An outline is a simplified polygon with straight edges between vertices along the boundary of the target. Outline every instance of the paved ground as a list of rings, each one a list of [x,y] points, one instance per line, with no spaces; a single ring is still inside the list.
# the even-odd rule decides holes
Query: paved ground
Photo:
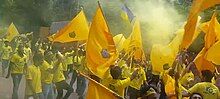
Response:
[[[12,91],[12,83],[13,85],[12,81],[12,78],[9,78],[7,79],[3,77],[0,77],[0,99],[11,99]],[[25,85],[25,81],[24,76],[23,76],[19,89],[19,94],[18,92],[19,98],[20,99],[24,99]],[[77,95],[76,93],[72,93],[69,99],[77,99]],[[1,67],[1,63],[0,66],[0,75],[2,74],[1,71],[2,71]],[[76,89],[76,85],[74,84],[73,88]]]

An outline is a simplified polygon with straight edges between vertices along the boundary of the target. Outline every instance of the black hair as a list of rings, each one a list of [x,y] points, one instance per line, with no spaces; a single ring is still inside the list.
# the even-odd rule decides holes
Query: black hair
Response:
[[[202,76],[203,76],[205,81],[207,82],[211,82],[211,81],[213,77],[213,73],[209,70],[203,70],[202,72],[201,70]]]
[[[169,64],[167,63],[163,65],[163,69],[166,70],[170,69],[169,68]]]
[[[116,66],[115,67],[111,67],[110,72],[111,75],[113,79],[119,79],[122,73],[122,69],[120,67]]]

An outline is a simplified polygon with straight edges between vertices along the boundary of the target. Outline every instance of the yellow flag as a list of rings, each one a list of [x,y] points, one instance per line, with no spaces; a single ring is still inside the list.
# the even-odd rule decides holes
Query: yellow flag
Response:
[[[214,66],[210,61],[206,60],[206,54],[210,47],[214,44],[215,44],[215,43],[217,39],[217,34],[215,26],[219,24],[216,18],[216,14],[217,16],[216,12],[215,12],[212,17],[211,21],[209,23],[209,29],[208,27],[207,31],[203,31],[206,32],[205,36],[204,40],[205,38],[205,45],[201,52],[199,53],[195,59],[195,63],[197,67],[197,68],[199,71],[206,70],[214,71],[215,70]]]
[[[19,33],[16,27],[12,22],[9,27],[7,32],[6,39],[9,40],[10,43],[13,39],[15,37],[18,35],[19,35]]]
[[[216,43],[207,51],[206,58],[208,61],[213,61],[211,62],[217,65],[220,65],[220,51],[219,53],[220,49],[220,41],[219,41]]]
[[[183,37],[184,31],[185,30],[181,29],[177,31],[177,34],[173,40],[167,45],[154,44],[152,47],[152,48],[151,52],[150,57],[152,64],[152,68],[153,72],[162,72],[163,70],[163,65],[165,64],[169,64],[169,66],[172,66],[173,62],[174,62],[175,58],[179,51],[179,47],[181,43]]]
[[[163,65],[165,64],[169,64],[169,66],[171,66],[175,58],[174,54],[173,56],[172,48],[171,50],[168,46],[164,46],[159,44],[154,44],[152,47],[150,57],[152,65],[152,71],[155,73],[159,73],[163,71]]]
[[[87,79],[89,79],[88,90],[87,89],[86,99],[118,99],[119,97],[119,95],[115,93],[99,83],[94,80],[90,78]]]
[[[140,28],[140,24],[138,20],[136,20],[134,24],[133,29],[131,34],[125,42],[124,44],[128,44],[123,46],[125,47],[127,53],[129,53],[132,57],[133,55],[135,60],[136,59],[145,60],[144,49],[143,51],[142,40],[141,32]]]
[[[216,5],[216,4],[220,4],[220,0],[194,0],[193,5],[192,3],[192,7],[190,11],[187,23],[185,26],[185,31],[183,39],[181,46],[181,49],[187,49],[192,42],[193,36],[195,32],[196,28],[196,26],[198,18],[199,13],[204,10]]]
[[[206,50],[204,47],[201,52],[200,50],[200,52],[196,57],[194,63],[195,63],[198,70],[200,71],[205,70],[209,70],[213,72],[214,72],[215,69],[213,64],[209,61],[205,59]]]
[[[53,36],[50,36],[49,39],[50,41],[57,42],[65,43],[66,42],[78,41],[87,40],[89,32],[88,24],[84,13],[83,10],[74,18],[73,19],[70,23],[69,23],[57,33]]]
[[[119,52],[123,50],[123,44],[126,39],[125,38],[123,34],[119,34],[115,36],[114,35],[113,39],[116,45],[116,48],[118,51]]]
[[[86,48],[86,52],[87,66],[93,74],[94,74],[100,78],[103,78],[105,73],[109,68],[110,65],[114,63],[118,55],[117,55],[116,51],[116,47],[114,43],[113,38],[111,34],[107,25],[100,7],[98,7],[98,8],[92,22],[88,38]]]

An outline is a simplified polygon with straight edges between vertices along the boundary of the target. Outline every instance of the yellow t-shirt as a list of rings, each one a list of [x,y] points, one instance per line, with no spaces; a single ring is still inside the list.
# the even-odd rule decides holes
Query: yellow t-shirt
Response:
[[[54,67],[47,62],[45,60],[41,66],[40,65],[41,75],[41,82],[48,84],[51,84],[53,79],[53,74],[49,72],[48,73],[48,69],[52,69]]]
[[[186,73],[180,80],[180,83],[185,86],[187,86],[190,82],[188,81],[193,80],[194,80],[194,74],[192,72],[188,72],[190,73]]]
[[[123,80],[117,80],[113,79],[109,85],[108,88],[115,92],[119,95],[123,97],[124,97],[124,92],[125,88],[129,86],[130,82],[130,78],[127,78]]]
[[[132,80],[130,85],[131,87],[136,89],[139,90],[140,90],[141,86],[142,85],[145,80],[146,82],[146,77],[144,69],[141,67],[140,67],[138,71],[138,73],[136,77]],[[134,69],[133,68],[133,70],[134,70]],[[132,70],[132,72],[133,72],[133,71]]]
[[[122,67],[125,63],[126,65],[126,61],[122,60],[118,63],[119,68],[120,67]]]
[[[65,80],[65,77],[63,73],[64,69],[63,71],[63,66],[61,62],[58,66],[58,67],[55,71],[53,77],[53,82],[57,83],[58,82]]]
[[[13,63],[14,63],[11,67],[11,73],[13,74],[14,73],[23,74],[24,70],[23,72],[24,68],[24,67],[26,63],[26,58],[27,58],[25,54],[23,57],[22,57],[18,55],[18,53],[17,53],[13,55],[12,56],[12,57],[10,61]]]
[[[66,63],[67,65],[72,64],[73,64],[73,56],[71,55],[72,56],[68,56],[69,55],[73,53],[75,52],[73,51],[71,52],[67,52],[66,51],[65,56],[67,56],[69,57],[66,58]]]
[[[215,85],[210,82],[200,82],[202,83],[198,83],[189,89],[188,91],[190,94],[197,93],[201,94],[203,98],[204,99],[218,99],[219,95],[219,90]]]
[[[2,59],[8,60],[10,57],[10,53],[12,52],[12,48],[9,46],[5,47],[4,45],[2,48]]]
[[[123,65],[122,66],[122,76],[123,78],[127,78],[131,76],[131,68],[129,67],[125,64]]]
[[[40,68],[33,65],[29,66],[28,65],[26,77],[27,80],[31,80],[32,81],[31,85],[32,84],[34,92],[37,93],[41,93],[42,92],[41,77],[41,73]],[[29,90],[30,90],[30,88],[26,88]],[[27,91],[30,92],[32,91]]]
[[[81,56],[79,57],[80,63],[80,64],[74,66],[74,69],[82,73],[87,74],[88,74],[89,70],[86,65],[86,57],[85,56]]]

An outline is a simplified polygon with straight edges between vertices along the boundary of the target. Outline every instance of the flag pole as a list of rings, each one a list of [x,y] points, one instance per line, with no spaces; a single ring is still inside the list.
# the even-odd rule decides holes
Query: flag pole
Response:
[[[108,23],[106,19],[106,15],[105,17],[104,12],[101,6],[100,1],[96,1],[98,2],[98,5],[100,9],[105,20],[105,22],[111,35],[112,35],[110,29],[108,25]]]
[[[114,95],[118,98],[121,99],[125,99],[113,91],[109,89],[103,85],[94,80],[86,75],[80,72],[79,73],[79,74],[90,81],[91,81],[102,87]]]

